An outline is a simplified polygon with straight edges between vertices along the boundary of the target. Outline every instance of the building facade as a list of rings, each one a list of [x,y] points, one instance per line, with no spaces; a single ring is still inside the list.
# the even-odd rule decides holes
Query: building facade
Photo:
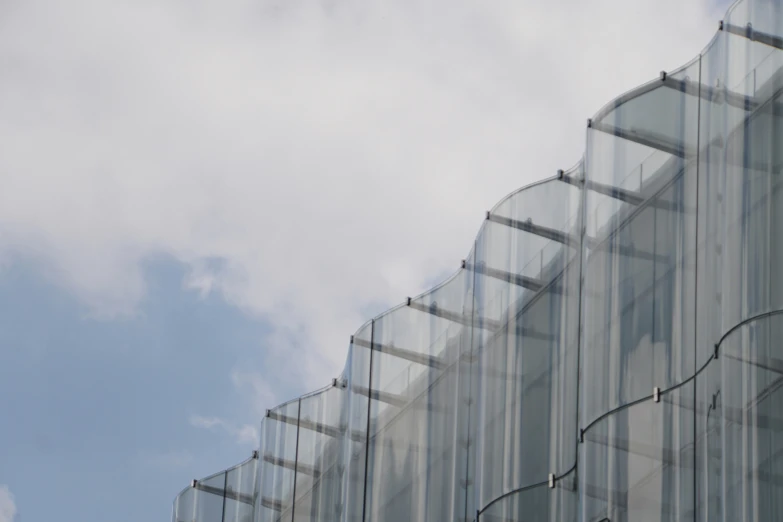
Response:
[[[616,98],[588,121],[586,155],[575,167],[509,195],[489,212],[460,270],[447,281],[367,322],[350,338],[344,372],[324,388],[269,410],[262,422],[260,447],[245,463],[193,483],[174,500],[174,522],[611,521],[783,521],[783,268],[783,173],[783,49],[783,0],[740,0],[731,7],[708,47],[688,64]]]

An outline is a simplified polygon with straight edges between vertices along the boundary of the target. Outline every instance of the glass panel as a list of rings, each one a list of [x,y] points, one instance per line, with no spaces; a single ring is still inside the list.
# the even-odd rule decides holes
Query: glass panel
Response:
[[[737,329],[727,337],[720,347],[720,359],[723,368],[720,405],[718,411],[721,415],[723,432],[722,458],[723,486],[721,493],[726,520],[761,521],[778,519],[783,510],[783,348],[780,341],[783,337],[783,315],[779,314],[751,322]]]
[[[175,501],[173,517],[173,522],[195,522],[196,518],[196,490],[189,487],[181,492]]]
[[[252,459],[227,471],[226,477],[225,504],[223,522],[252,522],[254,510],[258,459]]]
[[[198,481],[196,488],[196,520],[199,522],[214,522],[222,519],[224,504],[224,493],[226,477],[225,471],[220,473]]]
[[[343,459],[347,472],[343,503],[346,522],[361,522],[363,518],[365,488],[367,439],[367,430],[369,399],[362,391],[369,389],[371,353],[370,347],[372,339],[372,322],[363,325],[353,336],[346,365],[347,389],[345,396],[347,413],[347,431],[343,441],[344,446]]]
[[[337,385],[301,399],[301,416],[299,436],[299,454],[297,464],[296,493],[297,499],[294,517],[296,521],[337,521],[342,511],[342,496],[341,487],[342,475],[339,468],[345,423],[341,416],[344,390],[342,382],[338,381]]]
[[[733,91],[756,97],[769,98],[768,88],[780,69],[783,52],[766,42],[770,37],[774,38],[783,35],[783,13],[778,2],[766,0],[746,0],[736,4],[723,20],[729,39],[726,50],[726,58],[723,65],[725,85]],[[732,34],[730,27],[746,32],[749,25],[751,29],[751,37],[747,38],[744,34]]]
[[[479,518],[479,522],[502,522],[519,521],[542,522],[571,522],[576,521],[578,511],[577,507],[576,472],[572,471],[568,475],[558,478],[553,489],[547,484],[540,485],[505,497],[495,502],[482,512]]]
[[[584,434],[584,442],[580,449],[580,505],[582,520],[597,521],[606,517],[612,522],[652,522],[692,520],[693,515],[694,487],[693,464],[693,412],[694,386],[692,381],[662,396],[658,404],[651,399],[620,410],[602,419]]]
[[[582,401],[583,426],[602,414],[620,406],[651,395],[654,386],[665,390],[693,375],[695,371],[695,313],[696,151],[699,97],[667,86],[666,82],[660,80],[629,93],[612,103],[588,132],[586,199],[586,232],[587,260],[584,268],[585,284]],[[666,77],[673,81],[699,82],[699,65],[698,61]],[[649,136],[686,146],[682,155],[649,141]],[[619,135],[608,130],[606,126],[624,131]],[[658,118],[655,112],[667,115],[665,120]]]
[[[726,520],[723,518],[722,485],[722,451],[723,441],[721,425],[722,396],[721,385],[721,360],[713,358],[696,379],[698,399],[696,405],[696,453],[697,457],[695,468],[697,491],[696,497],[697,507],[696,520],[706,522]]]
[[[553,178],[516,192],[497,205],[479,235],[476,244],[476,265],[484,268],[475,277],[476,316],[492,320],[491,327],[474,331],[480,354],[480,389],[478,418],[479,472],[479,507],[510,491],[544,481],[550,473],[562,474],[573,467],[578,433],[576,422],[577,343],[579,320],[579,246],[580,190],[575,184]],[[581,179],[581,165],[578,173],[567,173]],[[509,221],[523,224],[512,227]]]
[[[466,334],[471,324],[483,324],[484,319],[474,318],[464,299],[472,278],[470,270],[462,270],[447,282],[428,293],[375,319],[373,338],[375,350],[372,366],[372,386],[369,476],[367,503],[369,521],[400,521],[451,520],[454,516],[455,504],[454,481],[457,423],[455,412],[458,393],[458,360],[470,338]]]
[[[260,453],[261,463],[260,482],[261,480],[260,498],[257,502],[258,506],[258,520],[262,522],[273,522],[292,519],[291,511],[294,482],[294,476],[293,465],[296,461],[297,423],[299,411],[299,399],[274,408],[264,420],[262,427],[262,441]]]

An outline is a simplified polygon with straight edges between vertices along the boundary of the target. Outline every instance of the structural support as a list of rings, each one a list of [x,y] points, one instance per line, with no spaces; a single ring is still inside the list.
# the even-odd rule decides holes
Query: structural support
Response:
[[[217,487],[207,485],[197,481],[195,487],[197,490],[211,494],[223,498],[227,497],[245,504],[254,505],[254,500],[252,495],[237,493],[239,492],[231,492],[230,494],[224,489]]]
[[[577,248],[579,245],[579,239],[559,230],[534,224],[531,220],[525,221],[521,221],[498,215],[487,212],[487,218],[489,221],[527,232],[536,235]]]
[[[728,105],[747,111],[755,110],[761,103],[753,97],[730,91],[727,89],[713,87],[695,82],[672,78],[670,75],[663,78],[663,85],[668,88],[696,97],[700,98],[713,103],[721,103],[725,101]]]
[[[593,122],[592,127],[593,129],[652,148],[683,158],[695,156],[695,151],[683,143],[676,143],[665,136],[650,132],[640,132],[636,130],[628,130],[622,129],[604,122]]]
[[[274,456],[275,455],[265,454],[262,459],[268,463],[298,472],[310,475],[316,478],[320,477],[320,471],[314,467],[293,461]]]
[[[749,24],[745,27],[728,24],[721,22],[720,29],[728,33],[747,38],[751,41],[758,42],[783,51],[783,38],[762,32],[754,31]]]
[[[354,339],[353,344],[357,346],[361,346],[372,350],[411,361],[420,364],[432,367],[438,369],[445,369],[448,365],[444,360],[436,356],[422,354],[409,350],[397,347],[393,345],[387,344],[372,343],[362,339]]]
[[[306,419],[299,419],[271,411],[266,414],[268,418],[283,422],[319,433],[322,433],[334,438],[341,437],[342,432],[339,428],[327,425]]]
[[[474,272],[483,275],[519,286],[530,290],[537,291],[541,290],[545,284],[542,280],[518,274],[515,274],[501,270],[488,267],[484,264],[470,264],[463,261],[463,268]]]
[[[434,303],[428,306],[408,298],[408,306],[416,310],[422,311],[455,323],[461,324],[475,328],[480,328],[490,330],[496,330],[502,326],[498,321],[486,318],[476,318],[471,315],[467,315],[440,308]]]

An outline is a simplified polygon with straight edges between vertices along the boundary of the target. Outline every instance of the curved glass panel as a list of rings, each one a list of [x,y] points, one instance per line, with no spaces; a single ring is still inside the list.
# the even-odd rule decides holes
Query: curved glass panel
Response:
[[[780,175],[783,167],[783,130],[781,126],[781,90],[783,86],[783,51],[770,44],[769,40],[783,35],[783,16],[779,3],[756,0],[737,4],[725,21],[719,45],[714,45],[705,56],[713,82],[725,93],[724,98],[743,96],[747,100],[746,111],[739,112],[727,103],[711,106],[705,115],[702,141],[709,150],[702,180],[719,186],[706,195],[709,211],[720,225],[718,241],[713,250],[721,261],[714,269],[713,279],[721,282],[711,297],[719,303],[723,330],[761,312],[783,307],[783,282],[777,268],[783,256],[780,245],[783,234],[781,226],[783,216]]]
[[[694,468],[696,479],[696,520],[707,522],[723,520],[722,471],[723,440],[720,411],[722,407],[721,378],[721,361],[713,358],[696,379],[697,397],[695,412],[696,452],[696,462]]]
[[[586,432],[580,452],[579,479],[581,520],[595,521],[607,518],[612,522],[680,521],[693,519],[694,509],[693,442],[693,410],[694,386],[692,381],[662,396],[659,403],[652,399],[630,406],[605,417]]]
[[[451,519],[455,510],[454,473],[458,426],[455,410],[458,393],[459,357],[466,346],[470,346],[470,327],[483,324],[464,303],[472,280],[469,270],[461,270],[443,285],[381,316],[374,321],[371,401],[370,408],[370,458],[368,462],[367,513],[368,520],[387,521],[407,520],[416,521]]]
[[[256,497],[256,483],[258,459],[253,458],[240,465],[230,469],[226,473],[224,497],[223,522],[252,522]]]
[[[777,519],[783,511],[783,344],[783,315],[779,314],[752,321],[735,330],[721,344],[720,359],[722,366],[722,380],[717,410],[722,429],[721,492],[725,520],[759,521]]]
[[[342,494],[341,447],[346,425],[342,410],[344,390],[344,383],[340,380],[332,386],[324,390],[301,399],[300,423],[298,447],[298,457],[296,465],[296,503],[294,519],[298,521],[338,521],[342,511]]]
[[[572,471],[566,475],[558,478],[553,487],[548,484],[542,484],[507,496],[494,502],[483,511],[478,517],[478,522],[496,522],[519,521],[542,522],[564,522],[576,520],[577,514],[577,493],[576,472]]]
[[[475,296],[477,317],[490,320],[490,326],[473,332],[479,345],[480,377],[478,424],[480,507],[510,490],[544,481],[550,472],[561,474],[574,465],[577,438],[576,397],[579,300],[580,218],[581,166],[569,173],[579,180],[576,184],[557,178],[533,185],[510,196],[493,209],[476,241]]]
[[[343,395],[344,401],[346,428],[343,440],[342,466],[345,470],[344,475],[346,482],[343,489],[343,520],[350,522],[359,522],[363,520],[366,474],[367,432],[369,409],[369,398],[364,392],[370,388],[370,366],[372,358],[371,342],[372,338],[372,322],[367,322],[352,336],[344,377],[346,384],[346,391]]]
[[[665,390],[694,374],[695,312],[696,152],[699,97],[692,92],[699,82],[699,60],[684,68],[627,94],[601,112],[588,131],[587,163],[585,188],[586,212],[586,237],[584,343],[582,350],[583,385],[583,418],[587,424],[607,411],[650,395],[655,386]]]
[[[196,518],[196,491],[193,487],[188,487],[179,494],[175,500],[174,504],[172,522],[193,522]]]
[[[272,522],[292,520],[292,509],[295,483],[295,466],[297,459],[297,445],[300,401],[298,399],[279,406],[268,412],[262,423],[262,435],[260,453],[261,464],[260,483],[260,497],[258,501],[257,516],[258,522]]]

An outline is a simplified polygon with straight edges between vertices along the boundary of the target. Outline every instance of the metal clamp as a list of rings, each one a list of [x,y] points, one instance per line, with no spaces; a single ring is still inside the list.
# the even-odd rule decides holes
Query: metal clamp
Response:
[[[653,401],[657,403],[661,402],[660,401],[661,391],[659,387],[654,387],[653,392]]]
[[[555,483],[556,477],[555,479],[555,474],[551,473],[550,473],[548,477],[548,485],[550,489],[553,489],[555,487]]]

